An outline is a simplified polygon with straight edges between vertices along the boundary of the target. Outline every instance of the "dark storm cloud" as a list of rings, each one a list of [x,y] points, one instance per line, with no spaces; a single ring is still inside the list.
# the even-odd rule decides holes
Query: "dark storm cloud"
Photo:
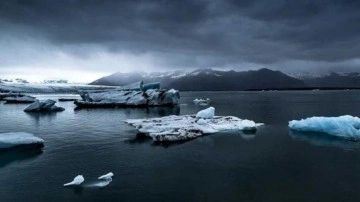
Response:
[[[53,45],[79,57],[87,57],[93,49],[87,47],[95,46],[110,53],[149,54],[157,60],[158,64],[168,68],[175,67],[215,67],[230,66],[241,69],[249,65],[274,67],[280,69],[310,69],[305,64],[311,67],[336,68],[342,65],[357,69],[360,49],[359,43],[360,39],[360,2],[347,0],[320,0],[316,1],[264,0],[184,0],[180,1],[172,0],[138,0],[126,1],[104,0],[64,0],[60,1],[44,0],[9,0],[0,2],[0,29],[5,30],[9,33],[21,34]]]

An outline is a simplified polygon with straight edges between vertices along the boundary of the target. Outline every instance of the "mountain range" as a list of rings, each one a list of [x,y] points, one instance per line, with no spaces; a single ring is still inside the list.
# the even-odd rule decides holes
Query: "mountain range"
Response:
[[[160,82],[163,89],[164,88],[173,88],[184,91],[228,91],[245,90],[296,89],[307,89],[322,88],[327,89],[350,88],[360,88],[360,73],[353,73],[343,74],[333,73],[321,76],[317,75],[312,78],[310,74],[303,77],[298,75],[295,77],[280,72],[264,68],[258,70],[244,71],[238,72],[233,70],[227,71],[222,71],[211,69],[200,69],[190,72],[179,71],[169,72],[162,72],[144,73],[140,72],[126,73],[115,73],[97,80],[90,83],[90,85],[99,85],[122,86],[141,81],[145,83],[156,82]]]

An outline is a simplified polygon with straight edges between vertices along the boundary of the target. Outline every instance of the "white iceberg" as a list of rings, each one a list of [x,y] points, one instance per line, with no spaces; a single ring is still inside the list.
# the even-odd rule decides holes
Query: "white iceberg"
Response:
[[[249,131],[254,131],[263,124],[256,123],[253,121],[241,119],[233,116],[212,116],[215,110],[213,107],[211,107],[202,111],[201,116],[192,115],[176,116],[167,116],[159,118],[141,119],[134,119],[124,121],[131,126],[135,127],[138,131],[152,137],[153,141],[158,142],[168,142],[189,140],[206,134],[210,134],[220,132],[236,130]]]
[[[57,112],[64,111],[65,109],[61,107],[56,106],[56,101],[52,100],[49,99],[44,101],[39,101],[37,98],[34,102],[24,109],[25,112]]]
[[[289,122],[289,128],[296,131],[305,132],[317,132],[324,133],[335,136],[356,140],[360,139],[360,118],[347,115],[344,116],[336,117],[313,117],[300,120],[294,120]]]
[[[1,133],[0,136],[0,150],[7,149],[15,147],[24,146],[33,146],[37,148],[42,147],[43,147],[44,143],[44,140],[29,133],[21,132],[11,132],[9,133]]]
[[[83,176],[81,175],[79,175],[75,177],[74,180],[68,183],[64,184],[64,186],[74,186],[82,184],[85,180]]]

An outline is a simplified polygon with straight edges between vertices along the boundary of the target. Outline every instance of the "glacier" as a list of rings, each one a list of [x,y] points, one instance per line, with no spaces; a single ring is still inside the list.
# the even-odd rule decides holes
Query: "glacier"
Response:
[[[0,133],[0,150],[10,149],[11,148],[23,146],[29,147],[40,148],[44,146],[44,140],[29,133],[23,132],[11,132],[7,133]]]
[[[3,98],[3,99],[7,104],[14,103],[33,103],[36,99],[35,97],[26,95],[21,95],[23,96],[18,96],[14,97],[12,96]]]
[[[64,111],[65,109],[61,107],[56,106],[56,101],[48,99],[49,100],[39,101],[37,98],[34,102],[24,109],[25,112],[57,112]]]
[[[314,132],[325,133],[330,135],[353,140],[360,140],[360,118],[347,115],[336,117],[312,117],[300,120],[294,120],[289,122],[289,129],[300,132]]]
[[[100,90],[115,89],[119,87],[111,86],[100,86],[96,85],[76,84],[46,84],[26,83],[0,83],[0,92],[21,93],[76,93],[81,90]]]
[[[199,112],[202,115],[186,115],[178,116],[172,115],[159,118],[139,119],[130,119],[123,121],[133,127],[134,127],[141,133],[151,137],[154,142],[170,142],[190,140],[207,134],[211,134],[221,132],[238,130],[245,131],[254,131],[263,124],[254,122],[250,120],[242,119],[232,116],[214,116],[215,109],[216,108],[210,107]]]

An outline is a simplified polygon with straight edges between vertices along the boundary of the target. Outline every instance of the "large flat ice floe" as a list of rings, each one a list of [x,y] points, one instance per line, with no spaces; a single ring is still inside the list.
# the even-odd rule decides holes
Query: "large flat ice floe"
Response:
[[[158,142],[166,142],[183,141],[193,139],[206,134],[210,134],[220,132],[237,130],[246,131],[254,131],[260,126],[264,124],[256,123],[254,121],[241,119],[233,116],[214,116],[215,109],[211,107],[197,113],[197,115],[167,116],[159,118],[141,119],[132,119],[124,121],[131,126],[135,127],[139,132],[147,135],[152,137],[153,141]]]
[[[25,146],[37,148],[39,148],[43,147],[44,143],[44,140],[29,133],[21,132],[12,132],[8,133],[1,133],[0,136],[0,150],[8,149],[16,147]]]
[[[159,106],[172,106],[178,104],[180,98],[179,91],[173,89],[169,90],[164,90],[151,89],[144,91],[113,90],[99,91],[86,91],[79,93],[83,100],[81,101],[76,101],[75,104],[79,107],[136,107]]]
[[[331,135],[348,139],[356,140],[360,140],[360,118],[348,115],[337,117],[313,117],[300,120],[294,120],[289,122],[289,128],[296,131],[303,132],[316,132],[325,133]]]

